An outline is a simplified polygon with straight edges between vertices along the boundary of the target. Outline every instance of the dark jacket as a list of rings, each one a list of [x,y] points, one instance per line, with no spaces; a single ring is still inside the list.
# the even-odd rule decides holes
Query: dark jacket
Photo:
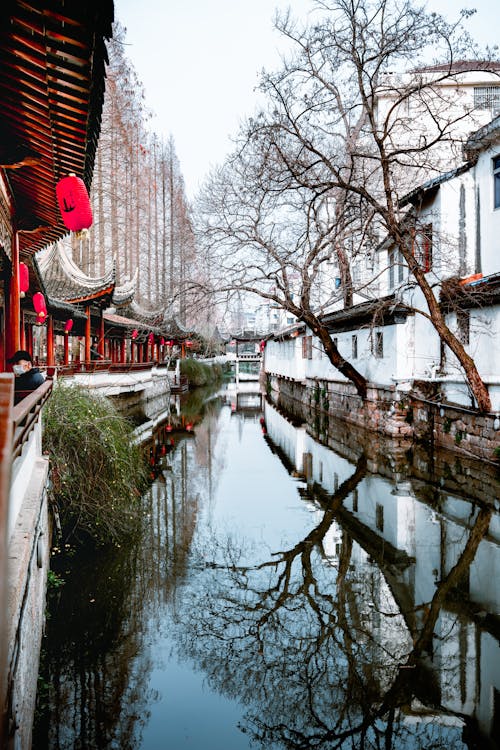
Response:
[[[29,370],[21,375],[15,377],[15,391],[27,391],[34,390],[44,383],[45,379],[37,367],[33,367]]]

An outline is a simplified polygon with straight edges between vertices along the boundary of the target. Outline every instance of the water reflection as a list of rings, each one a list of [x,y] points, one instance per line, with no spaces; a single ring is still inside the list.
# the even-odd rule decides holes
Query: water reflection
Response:
[[[262,415],[252,398],[234,400],[232,392],[216,398],[199,394],[198,412],[190,403],[172,410],[173,418],[160,427],[150,448],[153,483],[144,500],[144,528],[140,545],[120,552],[87,551],[57,561],[66,583],[52,599],[44,674],[48,687],[42,691],[34,747],[69,748],[367,748],[496,748],[500,716],[498,549],[500,526],[493,505],[467,499],[467,482],[460,482],[460,495],[446,490],[453,477],[427,484],[415,456],[349,438],[332,448],[320,442],[305,425],[265,403]]]

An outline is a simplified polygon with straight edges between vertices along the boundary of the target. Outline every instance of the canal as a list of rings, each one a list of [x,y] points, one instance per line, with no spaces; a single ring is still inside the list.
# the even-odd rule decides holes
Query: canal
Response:
[[[61,545],[54,553],[33,742],[33,748],[198,749],[358,748],[391,750],[497,748],[500,734],[500,621],[498,485],[493,470],[445,457],[441,461],[345,430],[310,425],[254,395],[226,391],[183,404],[183,420],[160,426],[150,447],[152,484],[143,499],[144,521],[140,539],[126,548],[92,549]]]

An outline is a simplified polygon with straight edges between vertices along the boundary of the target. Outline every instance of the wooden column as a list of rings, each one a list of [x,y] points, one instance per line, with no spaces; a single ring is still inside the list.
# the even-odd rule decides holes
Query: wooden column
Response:
[[[69,342],[70,336],[68,332],[64,332],[64,365],[68,365],[69,363]]]
[[[34,357],[33,346],[33,324],[29,321],[26,325],[25,337],[26,349]]]
[[[22,309],[20,312],[20,349],[27,350],[26,334],[25,323],[25,319],[24,312]],[[29,348],[29,352],[33,357],[33,352]]]
[[[184,359],[186,354],[185,344],[184,340],[181,344],[181,359]]]
[[[20,304],[19,271],[19,236],[17,232],[14,232],[11,245],[11,254],[12,272],[9,280],[10,284],[6,314],[7,314],[5,335],[6,347],[6,358],[11,357],[20,347]]]
[[[53,318],[50,314],[47,319],[47,366],[54,366],[55,362],[54,349],[54,335]]]
[[[85,337],[85,361],[88,362],[91,360],[91,315],[90,306],[87,306],[86,310]]]
[[[121,364],[125,364],[126,362],[126,340],[127,339],[123,338],[120,343],[120,351],[119,360]]]
[[[104,321],[103,312],[101,309],[100,314],[98,332],[98,342],[97,349],[101,359],[105,359],[105,340]]]

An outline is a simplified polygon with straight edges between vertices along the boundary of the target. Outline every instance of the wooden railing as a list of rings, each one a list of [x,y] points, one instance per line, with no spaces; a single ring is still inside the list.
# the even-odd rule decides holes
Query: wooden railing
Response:
[[[13,434],[12,445],[12,462],[19,456],[20,456],[24,445],[28,439],[38,420],[42,408],[48,399],[52,389],[52,380],[48,380],[35,390],[28,394],[17,404],[12,409]]]
[[[8,557],[7,550],[8,509],[9,499],[12,435],[12,428],[11,413],[13,401],[14,385],[14,376],[3,372],[0,376],[0,747],[6,746],[7,740],[7,716],[5,709],[7,704],[6,699],[7,684],[6,677],[6,619],[7,561]]]
[[[94,360],[86,362],[84,361],[66,365],[59,365],[46,368],[48,375],[52,376],[56,374],[61,377],[67,377],[79,373],[112,372],[127,372],[144,371],[153,367],[166,368],[169,366],[169,362],[159,362],[155,360],[142,362],[134,362],[120,363],[109,360]]]

